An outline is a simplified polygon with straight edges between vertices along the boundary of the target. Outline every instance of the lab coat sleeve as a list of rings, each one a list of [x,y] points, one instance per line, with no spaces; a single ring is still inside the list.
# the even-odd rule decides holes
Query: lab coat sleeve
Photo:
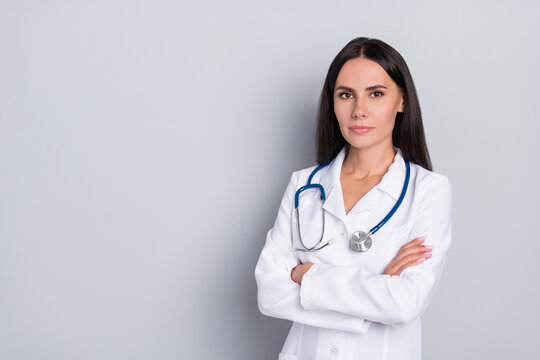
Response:
[[[314,326],[359,333],[366,333],[369,324],[361,318],[329,309],[317,309],[307,310],[302,307],[300,301],[300,286],[291,279],[290,275],[292,270],[300,261],[290,249],[292,242],[291,218],[294,208],[294,196],[299,175],[296,171],[292,176],[281,202],[276,220],[273,227],[268,231],[265,244],[259,257],[255,270],[255,276],[258,290],[257,297],[259,309],[265,315]]]
[[[432,257],[419,264],[405,269],[400,276],[393,276],[369,273],[365,270],[358,267],[346,266],[334,266],[326,264],[315,264],[304,274],[300,294],[302,308],[308,310],[331,310],[352,315],[370,321],[393,325],[408,324],[425,311],[436,289],[445,261],[447,251],[451,243],[452,233],[451,227],[452,189],[450,181],[445,175],[437,174],[425,178],[421,181],[420,192],[421,196],[409,241],[421,236],[426,236],[425,244],[434,246]]]

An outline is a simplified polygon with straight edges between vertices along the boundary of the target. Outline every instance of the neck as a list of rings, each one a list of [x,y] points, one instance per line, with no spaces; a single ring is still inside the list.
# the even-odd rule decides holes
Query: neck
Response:
[[[361,180],[373,176],[377,176],[384,175],[392,163],[396,154],[392,145],[389,146],[382,147],[373,147],[362,149],[351,147],[350,145],[348,154],[342,165],[342,172]]]

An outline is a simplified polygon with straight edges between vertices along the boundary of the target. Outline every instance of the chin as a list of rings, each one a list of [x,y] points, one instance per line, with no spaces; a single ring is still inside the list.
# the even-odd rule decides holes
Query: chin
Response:
[[[376,148],[382,148],[380,149],[386,148],[386,146],[394,147],[393,146],[391,142],[390,145],[387,145],[383,139],[376,140],[372,139],[364,139],[360,142],[359,139],[354,139],[354,141],[350,141],[346,139],[347,142],[351,148],[354,148],[358,150],[364,150]]]
[[[350,147],[359,149],[368,148],[369,148],[376,144],[378,142],[366,140],[359,141],[358,139],[353,139],[351,142],[350,139],[346,139],[346,140]]]

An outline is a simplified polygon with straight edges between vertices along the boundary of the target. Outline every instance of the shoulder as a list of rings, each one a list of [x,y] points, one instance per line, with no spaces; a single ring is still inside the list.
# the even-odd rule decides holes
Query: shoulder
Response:
[[[450,200],[452,196],[452,184],[447,175],[428,170],[419,165],[414,163],[410,163],[411,167],[411,173],[415,174],[414,183],[416,191],[423,195],[423,197],[429,196],[430,197],[440,197],[446,200]]]
[[[315,165],[308,167],[294,171],[291,176],[291,182],[292,182],[298,187],[302,186],[306,184],[309,177],[318,166],[319,165]],[[327,167],[321,169],[316,173],[317,177],[313,179],[316,180],[320,178],[323,173],[325,173],[329,166],[325,166]]]

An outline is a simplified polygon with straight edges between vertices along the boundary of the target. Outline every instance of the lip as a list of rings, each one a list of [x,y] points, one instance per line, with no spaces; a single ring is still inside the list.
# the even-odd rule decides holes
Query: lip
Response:
[[[363,126],[352,126],[348,128],[353,132],[357,134],[363,134],[368,132],[373,129],[373,127]]]

